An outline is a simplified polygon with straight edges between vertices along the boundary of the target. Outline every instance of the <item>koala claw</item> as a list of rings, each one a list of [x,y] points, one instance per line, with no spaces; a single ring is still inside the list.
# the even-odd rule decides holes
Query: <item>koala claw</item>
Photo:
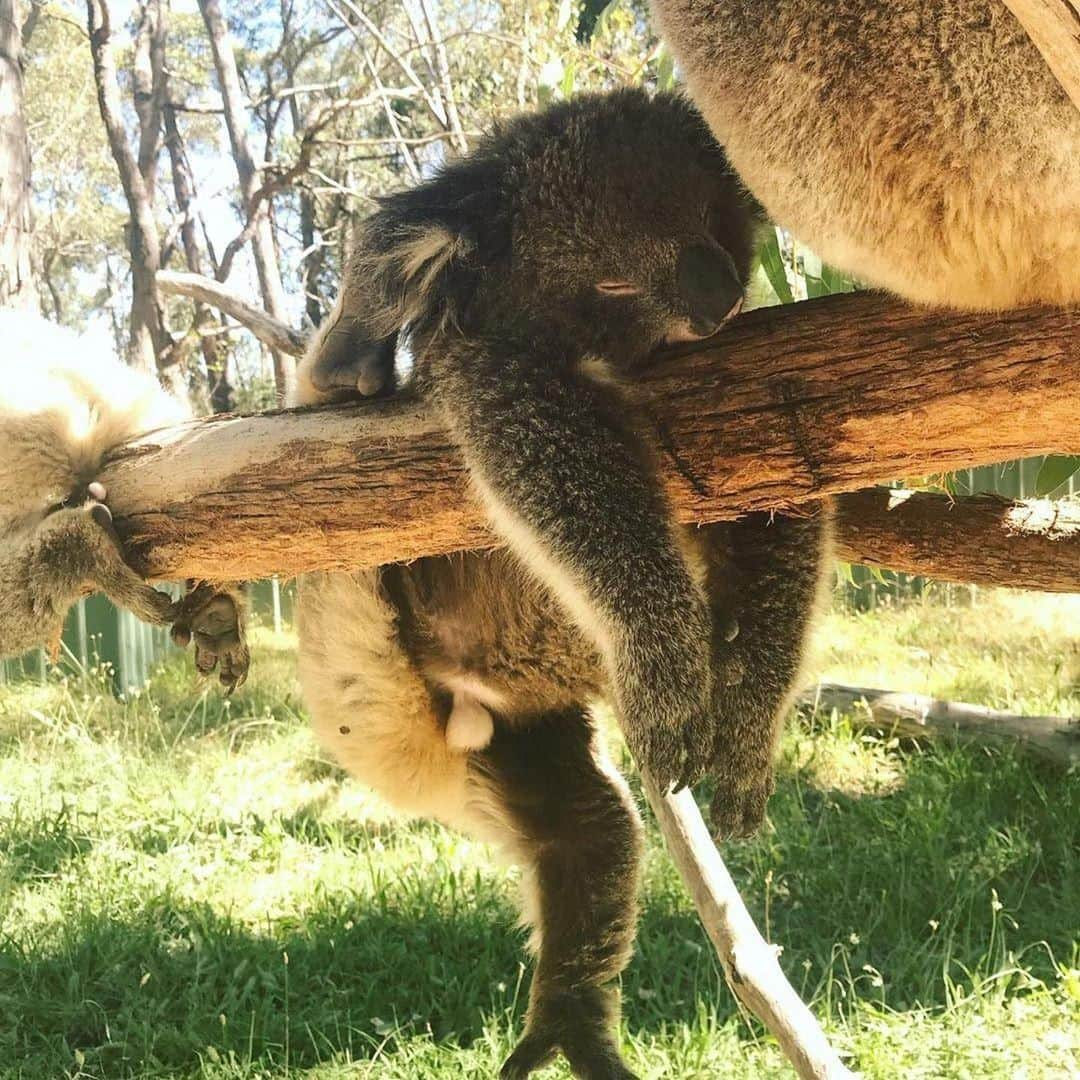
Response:
[[[250,657],[243,630],[243,617],[234,598],[203,583],[184,596],[175,606],[171,638],[182,649],[195,640],[195,666],[200,675],[208,676],[217,669],[219,680],[229,695],[246,681]]]
[[[637,1075],[623,1062],[616,1043],[605,1022],[594,1014],[589,990],[559,993],[549,1002],[537,1002],[532,1009],[528,1029],[500,1070],[500,1080],[525,1080],[535,1071],[550,1063],[561,1049],[574,1075],[592,1080],[637,1080]]]
[[[710,807],[710,816],[714,832],[714,837],[718,840],[749,838],[756,833],[764,822],[769,798],[775,789],[772,770],[768,768],[762,776],[743,775],[736,779],[725,777],[718,778],[715,792]]]

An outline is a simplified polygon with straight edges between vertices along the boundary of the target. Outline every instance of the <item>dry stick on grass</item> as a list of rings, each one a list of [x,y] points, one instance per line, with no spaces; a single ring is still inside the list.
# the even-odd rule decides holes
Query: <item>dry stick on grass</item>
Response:
[[[1080,374],[1080,315],[1064,312],[1015,312],[1000,318],[912,311],[878,296],[842,297],[749,315],[714,344],[657,365],[635,384],[644,423],[656,437],[674,505],[684,521],[720,520],[755,508],[792,508],[822,495],[850,491],[889,477],[917,475],[1031,454],[1080,451],[1080,405],[1073,390]],[[468,497],[463,469],[435,418],[419,404],[393,401],[372,406],[202,421],[145,438],[120,452],[104,474],[119,529],[132,544],[142,569],[155,576],[240,578],[383,563],[493,544],[478,507]],[[664,797],[645,776],[645,789],[679,869],[724,965],[732,990],[773,1032],[803,1078],[849,1076],[754,926],[688,792]],[[1075,559],[1074,535],[1058,542]]]
[[[765,1024],[803,1080],[833,1080],[852,1076],[828,1042],[818,1022],[788,982],[778,962],[778,949],[762,938],[714,844],[690,790],[664,795],[648,775],[642,774],[643,789],[656,816],[669,851],[691,895],[702,922],[719,956],[728,984],[739,1002]]]
[[[1014,744],[1048,762],[1069,767],[1080,764],[1080,718],[1070,719],[1047,716],[1020,716],[976,705],[938,699],[925,695],[825,683],[808,690],[801,698],[802,704],[816,709],[837,710],[849,715],[859,725],[884,730],[903,737],[923,738],[937,736],[951,741],[1006,745]]]

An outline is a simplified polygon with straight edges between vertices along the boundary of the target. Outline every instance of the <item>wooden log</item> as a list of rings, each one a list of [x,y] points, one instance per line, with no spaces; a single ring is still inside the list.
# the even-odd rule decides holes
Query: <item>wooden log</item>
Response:
[[[1080,765],[1080,717],[1072,719],[1046,716],[1021,716],[971,704],[938,699],[925,695],[823,683],[801,695],[802,704],[817,709],[837,710],[849,715],[858,723],[908,737],[940,737],[949,741],[1018,746],[1036,756],[1060,766]]]
[[[791,510],[811,500],[888,480],[1039,454],[1080,453],[1080,311],[1030,309],[993,316],[913,309],[879,295],[855,294],[749,313],[713,342],[654,364],[633,384],[644,430],[654,437],[676,513],[687,523],[729,519],[752,509]],[[463,466],[435,416],[420,403],[399,399],[382,403],[241,417],[213,417],[146,436],[119,451],[103,471],[112,509],[138,569],[155,578],[214,577],[227,580],[372,565],[494,544],[477,504],[469,497]]]
[[[1057,592],[1080,592],[1080,502],[1042,499],[1015,502],[992,495],[951,498],[945,494],[877,489],[845,494],[837,499],[837,554],[842,560],[929,576],[940,580],[1011,586]]]
[[[1005,0],[1006,5],[1021,24],[1076,107],[1080,110],[1080,0]]]

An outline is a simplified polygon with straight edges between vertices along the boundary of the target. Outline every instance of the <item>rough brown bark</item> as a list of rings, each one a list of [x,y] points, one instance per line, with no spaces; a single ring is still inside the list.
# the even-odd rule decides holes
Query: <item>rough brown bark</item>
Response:
[[[22,12],[16,0],[0,0],[0,308],[36,309],[38,300],[31,269],[30,237],[32,228],[30,150],[25,120],[22,63]]]
[[[1080,2],[1076,0],[1005,0],[1006,5],[1014,14],[1043,56],[1046,62],[1076,106],[1080,110]]]
[[[901,736],[918,738],[939,737],[950,741],[1017,746],[1049,762],[1067,767],[1080,764],[1080,718],[1070,719],[1046,716],[1024,716],[1006,713],[981,706],[933,698],[925,695],[824,683],[808,691],[800,700],[809,707],[841,710],[863,726],[886,730]]]
[[[862,293],[755,312],[738,320],[716,343],[654,364],[635,385],[644,430],[653,433],[677,515],[687,523],[728,519],[753,508],[793,509],[807,501],[897,478],[1039,454],[1080,452],[1080,312],[1028,310],[997,317],[914,310],[882,297]],[[237,579],[384,563],[493,544],[480,510],[467,493],[465,473],[437,419],[418,403],[398,399],[375,404],[200,421],[153,435],[119,453],[104,475],[121,534],[129,540],[139,568],[157,578],[210,576]]]
[[[845,561],[920,574],[942,580],[991,585],[1009,585],[1054,592],[1080,592],[1080,503],[1042,499],[1013,502],[991,494],[953,499],[943,494],[872,489],[846,494],[837,500],[837,556]]]
[[[199,0],[199,6],[208,34],[224,108],[225,120],[243,199],[244,213],[251,228],[250,238],[262,299],[267,312],[278,321],[286,319],[286,302],[279,271],[267,201],[256,197],[262,182],[248,140],[246,106],[240,83],[232,41],[222,7],[218,0]],[[295,366],[291,357],[275,350],[273,354],[276,386],[280,395],[284,395],[292,382]]]

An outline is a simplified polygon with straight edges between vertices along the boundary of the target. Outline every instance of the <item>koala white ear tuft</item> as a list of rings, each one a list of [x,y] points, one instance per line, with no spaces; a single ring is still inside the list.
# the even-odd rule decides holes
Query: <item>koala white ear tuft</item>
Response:
[[[471,246],[465,238],[442,225],[433,224],[415,228],[395,246],[395,254],[400,266],[402,278],[408,289],[424,294],[439,275],[453,259],[465,254]]]

